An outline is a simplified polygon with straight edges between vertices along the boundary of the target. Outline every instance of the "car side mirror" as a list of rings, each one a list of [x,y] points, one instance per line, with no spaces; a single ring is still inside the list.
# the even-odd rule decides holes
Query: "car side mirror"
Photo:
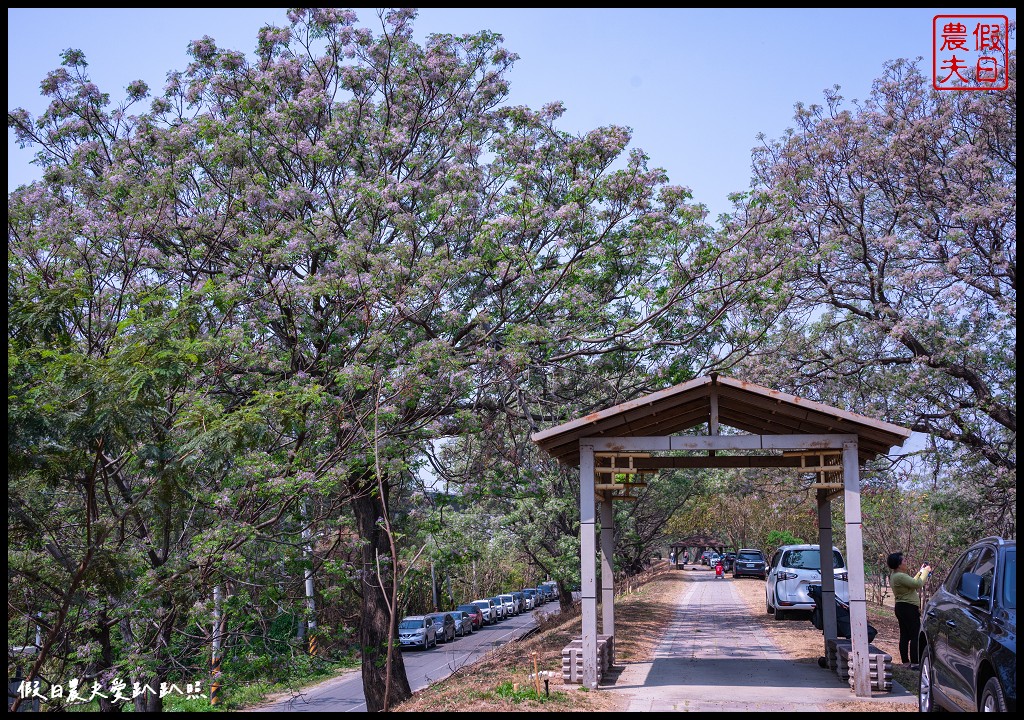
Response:
[[[964,573],[960,580],[958,588],[958,593],[972,603],[988,600],[982,596],[980,590],[983,577],[973,573]]]

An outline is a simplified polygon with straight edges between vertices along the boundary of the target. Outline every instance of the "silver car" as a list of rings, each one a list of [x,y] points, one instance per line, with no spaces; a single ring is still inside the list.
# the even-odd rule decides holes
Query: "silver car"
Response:
[[[399,624],[399,639],[401,647],[420,647],[425,650],[437,645],[436,631],[432,622],[426,616],[419,615],[404,617]]]
[[[466,611],[457,610],[446,613],[452,617],[455,622],[456,630],[456,634],[461,638],[474,632],[472,619]]]
[[[812,611],[816,604],[808,592],[808,585],[821,585],[821,571],[819,545],[813,544],[783,545],[774,554],[768,564],[766,583],[766,611],[777,619],[784,619],[787,612],[795,610]],[[849,603],[848,573],[845,560],[839,549],[833,547],[833,566],[836,596],[844,602]]]

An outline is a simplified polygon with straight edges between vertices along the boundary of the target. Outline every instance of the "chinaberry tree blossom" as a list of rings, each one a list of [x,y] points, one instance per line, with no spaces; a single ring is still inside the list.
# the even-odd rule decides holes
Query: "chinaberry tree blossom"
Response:
[[[1015,55],[1012,51],[1008,90],[951,92],[934,90],[914,62],[890,62],[864,102],[847,108],[837,90],[826,93],[825,105],[797,106],[794,128],[755,151],[752,190],[741,198],[731,229],[751,237],[739,261],[754,264],[762,257],[783,258],[788,268],[785,287],[767,300],[787,311],[755,365],[782,387],[901,424],[934,437],[945,451],[958,459],[955,473],[971,478],[996,527],[1012,527],[1015,514],[1016,422],[1015,381],[1016,150]]]
[[[156,552],[147,593],[162,602],[160,634],[113,622],[161,680],[174,666],[169,635],[184,632],[215,583],[232,582],[302,561],[299,534],[332,531],[347,512],[360,539],[360,647],[367,707],[378,711],[410,695],[400,654],[387,652],[396,604],[388,513],[413,459],[432,438],[478,430],[490,414],[509,413],[521,426],[576,410],[558,407],[543,377],[606,365],[589,402],[690,373],[731,348],[712,342],[738,302],[756,297],[723,262],[697,206],[638,150],[627,150],[630,132],[614,125],[575,135],[558,130],[559,102],[535,109],[507,105],[507,73],[515,59],[497,34],[433,35],[422,44],[413,41],[413,10],[380,11],[374,30],[359,26],[353,11],[295,8],[286,26],[261,29],[253,58],[203,37],[190,45],[191,62],[141,111],[149,89],[135,82],[118,108],[88,80],[84,56],[72,50],[43,86],[53,103],[36,121],[21,110],[9,112],[9,128],[37,149],[45,180],[16,192],[9,201],[9,297],[25,305],[18,331],[27,388],[42,374],[57,388],[62,376],[44,351],[47,324],[58,326],[71,355],[102,365],[122,346],[133,351],[118,365],[152,393],[140,438],[88,423],[79,439],[116,482],[120,471],[134,470],[128,494],[101,495],[114,526],[129,516],[137,522],[119,544]],[[162,487],[160,528],[137,514],[139,501]],[[63,410],[88,419],[95,390],[69,395]],[[146,386],[146,371],[154,360],[173,367]],[[134,596],[124,594],[110,612],[122,619]],[[89,494],[73,510],[95,513]],[[45,417],[49,407],[38,403],[24,410]],[[45,303],[47,314],[30,312],[32,303]],[[125,399],[114,385],[108,402]]]

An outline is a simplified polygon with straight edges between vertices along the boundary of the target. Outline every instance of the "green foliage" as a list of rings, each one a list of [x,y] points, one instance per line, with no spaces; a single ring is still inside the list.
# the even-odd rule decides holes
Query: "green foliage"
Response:
[[[538,694],[536,690],[532,685],[524,684],[516,690],[513,683],[508,680],[497,685],[494,691],[494,695],[503,699],[509,700],[515,703],[530,701],[545,703],[558,700],[564,698],[564,693],[557,692],[546,695],[542,692]]]
[[[765,539],[767,547],[772,548],[776,548],[784,545],[799,544],[805,544],[804,540],[795,536],[788,531],[780,530],[772,530],[767,535]]]

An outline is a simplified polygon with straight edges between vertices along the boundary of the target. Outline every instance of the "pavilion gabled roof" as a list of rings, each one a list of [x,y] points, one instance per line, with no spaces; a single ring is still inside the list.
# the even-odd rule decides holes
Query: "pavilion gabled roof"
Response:
[[[624,437],[677,435],[710,421],[713,395],[717,398],[718,422],[746,433],[757,435],[802,434],[854,434],[858,436],[858,447],[861,463],[903,445],[912,432],[906,428],[767,388],[753,383],[711,374],[582,417],[532,435],[532,440],[561,463],[574,467],[579,465],[579,439],[586,437]]]

